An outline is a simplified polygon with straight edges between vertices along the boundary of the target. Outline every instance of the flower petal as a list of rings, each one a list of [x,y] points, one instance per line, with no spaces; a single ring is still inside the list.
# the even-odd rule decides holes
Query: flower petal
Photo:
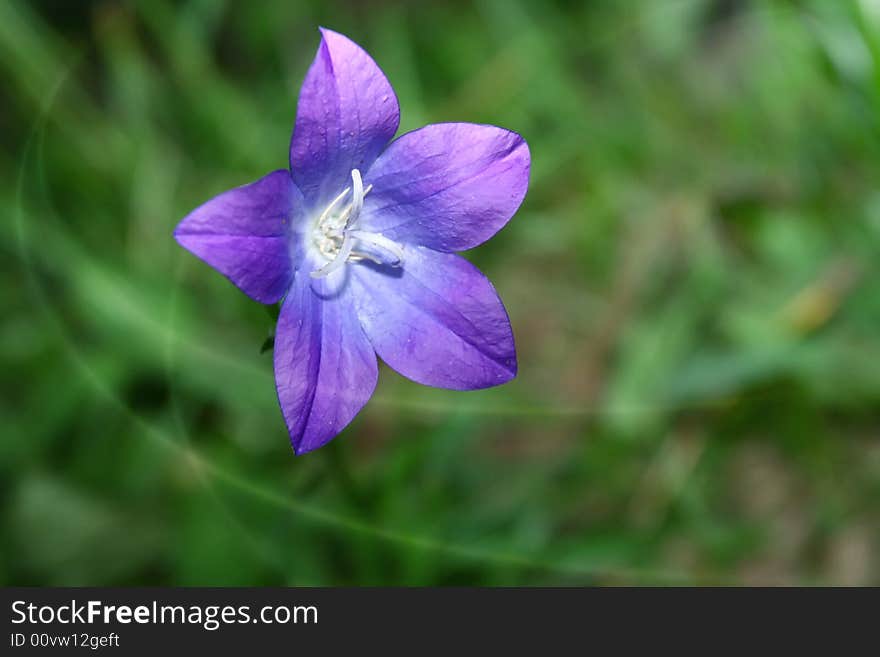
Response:
[[[516,133],[493,126],[464,123],[432,124],[406,134],[394,141],[376,161],[365,177],[365,183],[374,185],[365,202],[361,222],[364,229],[381,233],[393,240],[423,245],[439,251],[459,251],[474,247],[488,239],[504,226],[520,206],[528,187],[530,163],[530,153],[525,140]]]
[[[330,200],[351,184],[351,169],[366,171],[396,132],[399,124],[399,103],[390,83],[371,57],[360,47],[343,35],[322,28],[322,41],[301,88],[297,109],[297,115],[290,148],[290,166],[293,178],[312,207]]]
[[[290,225],[302,210],[302,199],[287,170],[277,170],[250,184],[224,192],[193,211],[180,222],[174,231],[174,235],[179,244],[225,276],[249,296],[260,302],[268,304],[277,302],[286,292],[291,278],[290,245]]]
[[[295,453],[301,454],[320,447],[336,436],[353,419],[374,392],[378,374],[376,356],[359,323],[351,303],[346,267],[324,279],[311,279],[305,270],[298,271],[280,312],[274,344],[274,363],[276,387],[279,401]]]
[[[363,328],[377,353],[390,367],[416,382],[437,387],[465,390],[489,387],[507,382],[515,376],[517,368],[514,341],[507,313],[489,280],[476,268],[460,256],[432,251],[423,247],[405,246],[402,268],[378,266],[366,261],[350,267],[358,314]]]

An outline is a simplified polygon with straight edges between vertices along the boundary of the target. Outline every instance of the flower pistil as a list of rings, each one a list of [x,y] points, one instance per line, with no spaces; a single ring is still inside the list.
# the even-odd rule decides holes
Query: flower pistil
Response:
[[[324,265],[310,274],[314,278],[322,278],[328,276],[349,261],[370,260],[378,264],[385,264],[395,267],[403,266],[403,250],[398,244],[379,233],[374,233],[358,229],[358,222],[366,196],[372,188],[372,184],[364,187],[361,172],[355,168],[351,172],[352,185],[346,188],[331,201],[315,221],[312,233],[313,243],[318,253],[328,261]],[[348,203],[343,205],[345,198],[349,198]]]

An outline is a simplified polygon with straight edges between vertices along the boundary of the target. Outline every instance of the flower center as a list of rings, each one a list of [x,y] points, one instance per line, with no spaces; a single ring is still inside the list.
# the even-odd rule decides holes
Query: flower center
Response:
[[[363,206],[364,199],[373,186],[364,187],[359,169],[353,169],[351,173],[352,185],[343,190],[323,211],[316,220],[311,235],[315,249],[327,260],[326,264],[311,273],[314,278],[326,277],[350,261],[370,260],[378,264],[385,264],[400,268],[403,263],[403,250],[398,244],[378,233],[372,233],[358,229],[358,222]]]

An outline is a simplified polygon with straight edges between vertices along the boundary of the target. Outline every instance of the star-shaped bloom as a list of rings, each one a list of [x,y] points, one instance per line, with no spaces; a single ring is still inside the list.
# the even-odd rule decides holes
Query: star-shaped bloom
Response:
[[[505,383],[514,377],[518,368],[509,318],[492,284],[476,267],[454,253],[482,244],[505,225],[521,204],[528,186],[530,153],[521,135],[498,127],[465,123],[432,124],[392,140],[399,126],[399,103],[389,82],[369,54],[343,35],[324,29],[320,46],[301,88],[289,154],[289,169],[275,171],[250,184],[227,191],[196,209],[181,221],[173,235],[182,246],[227,277],[248,296],[267,305],[283,300],[275,333],[274,366],[277,395],[295,453],[301,454],[322,446],[347,426],[372,395],[378,378],[377,354],[393,369],[420,384],[459,390],[479,389]]]

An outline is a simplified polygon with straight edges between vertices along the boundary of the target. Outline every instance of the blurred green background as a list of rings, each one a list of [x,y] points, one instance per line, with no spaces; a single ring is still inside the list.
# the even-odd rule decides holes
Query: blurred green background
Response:
[[[32,2],[0,1],[0,203],[1,217],[0,581],[9,584],[337,585],[694,584],[880,584],[880,2],[673,0],[661,2],[220,2]],[[178,246],[170,235],[179,218],[211,196],[285,165],[298,88],[318,45],[318,24],[343,32],[371,51],[401,98],[403,132],[430,122],[457,120],[499,124],[524,134],[533,154],[531,190],[515,219],[491,242],[467,255],[491,277],[509,309],[518,343],[520,373],[512,385],[460,394],[421,387],[382,367],[375,399],[327,449],[294,458],[275,400],[270,354],[259,350],[274,326],[270,314]]]

